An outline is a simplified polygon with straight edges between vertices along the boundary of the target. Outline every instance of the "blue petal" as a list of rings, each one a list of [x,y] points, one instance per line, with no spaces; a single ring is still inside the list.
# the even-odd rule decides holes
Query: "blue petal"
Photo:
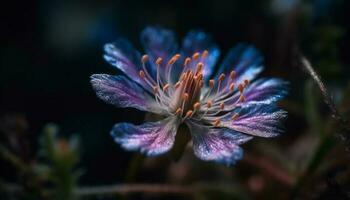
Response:
[[[144,47],[144,48],[149,56],[155,60],[159,57],[166,59],[171,57],[175,54],[178,49],[178,47],[175,35],[172,31],[158,27],[147,27],[142,31],[141,36],[141,41]]]
[[[287,117],[287,112],[280,109],[275,106],[277,105],[269,104],[265,104],[249,104],[238,108],[233,111],[231,116],[229,116],[226,118],[222,119],[222,126],[229,128],[236,131],[255,136],[264,137],[272,137],[280,135],[283,131],[282,121]],[[233,114],[238,114],[238,117],[234,120],[230,119]]]
[[[135,125],[128,123],[119,123],[114,126],[111,132],[111,134],[116,142],[121,145],[125,149],[134,151],[136,150],[146,154],[146,155],[151,156],[162,154],[170,150],[174,143],[175,137],[179,123],[177,118],[170,117],[161,121],[155,122],[150,122],[139,125]]]
[[[251,104],[252,103],[264,103],[268,104],[273,103],[279,100],[287,95],[288,91],[288,87],[289,83],[281,79],[273,78],[264,78],[254,81],[244,92],[245,100],[243,104],[247,103]]]
[[[185,56],[191,57],[194,53],[198,52],[202,53],[205,49],[209,52],[208,56],[204,59],[200,61],[203,62],[204,66],[203,70],[204,80],[208,80],[210,76],[211,76],[214,69],[214,67],[220,55],[220,51],[217,45],[213,41],[211,36],[201,31],[190,31],[186,36],[183,41],[182,48],[182,54]]]
[[[145,28],[142,32],[140,38],[143,46],[151,61],[146,64],[150,66],[149,68],[150,73],[154,76],[156,75],[156,69],[157,67],[155,62],[158,57],[161,57],[163,60],[160,65],[160,76],[163,80],[167,82],[166,77],[167,73],[166,68],[166,63],[176,54],[178,50],[178,46],[176,38],[174,33],[170,30],[159,27],[150,27]]]
[[[91,83],[98,97],[110,104],[120,107],[131,107],[136,108],[140,110],[152,112],[162,114],[163,110],[156,102],[153,97],[152,97],[142,88],[134,82],[130,81],[126,77],[122,76],[113,76],[105,74],[95,74],[91,76]]]
[[[236,73],[236,79],[235,79],[237,83],[242,83],[245,79],[252,80],[263,70],[262,61],[263,63],[263,58],[259,51],[252,46],[248,46],[243,44],[240,44],[230,50],[220,67],[217,73],[216,77],[223,73],[228,75],[234,69]]]
[[[224,164],[228,165],[232,165],[243,157],[243,151],[239,145],[244,143],[253,138],[252,137],[227,128],[210,128],[208,127],[193,121],[188,121],[187,124],[188,125],[192,135],[193,144],[194,152],[196,156],[203,160],[209,161],[213,161]]]
[[[105,55],[104,53],[104,58],[107,62],[116,67],[122,71],[131,79],[137,82],[146,89],[146,90],[151,91],[151,90],[147,85],[144,80],[141,79],[139,75],[139,71],[140,69],[141,71],[142,67],[140,60],[140,55],[128,41],[123,39],[120,39],[112,43],[107,43],[104,47]]]

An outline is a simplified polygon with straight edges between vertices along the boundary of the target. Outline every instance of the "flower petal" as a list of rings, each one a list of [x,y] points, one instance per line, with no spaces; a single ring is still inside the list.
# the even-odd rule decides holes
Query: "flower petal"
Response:
[[[243,103],[267,103],[265,104],[273,103],[279,100],[288,94],[288,82],[282,80],[282,79],[273,78],[267,79],[269,78],[263,78],[265,79],[260,79],[253,82],[247,89],[243,94],[244,94],[245,100]]]
[[[227,128],[210,128],[208,127],[193,121],[188,121],[187,124],[188,125],[192,135],[193,144],[194,152],[196,156],[203,160],[219,162],[227,165],[231,165],[242,158],[243,154],[243,150],[238,146],[241,144],[246,142],[252,138],[252,137]]]
[[[243,102],[239,102],[240,93],[235,93],[229,100],[225,101],[225,111],[230,111],[238,106],[252,104],[265,104],[274,103],[282,98],[287,95],[288,91],[288,87],[289,83],[281,79],[273,78],[263,78],[255,81],[251,84],[248,87],[243,93],[244,97],[245,97]]]
[[[175,54],[178,49],[178,47],[175,35],[171,30],[165,29],[158,27],[147,27],[142,31],[141,36],[141,41],[148,55],[150,56],[151,60],[154,60],[160,57],[164,59],[166,63],[168,61],[167,60]]]
[[[104,74],[95,74],[91,76],[91,83],[98,97],[108,103],[120,107],[131,107],[136,108],[143,111],[147,111],[160,114],[164,111],[156,102],[153,97],[152,97],[142,88],[136,83],[131,81],[124,76],[115,76]]]
[[[114,126],[111,132],[111,134],[116,142],[120,144],[124,148],[128,150],[138,150],[147,155],[150,156],[158,155],[166,152],[170,150],[174,143],[175,137],[179,123],[178,119],[173,117],[169,117],[161,121],[155,122],[149,122],[139,125],[135,125],[128,123],[119,123]]]
[[[219,77],[222,72],[227,75],[232,71],[230,70],[235,70],[236,74],[235,82],[239,84],[243,82],[246,79],[252,81],[263,69],[262,64],[263,58],[259,51],[252,46],[244,45],[245,44],[240,44],[230,50],[220,67],[217,73],[216,77]]]
[[[282,122],[287,116],[287,112],[280,109],[275,106],[277,105],[269,104],[250,104],[252,105],[243,106],[233,111],[231,115],[223,119],[222,120],[222,126],[250,135],[262,137],[272,137],[280,135],[283,131]],[[234,114],[239,114],[233,121],[230,117]]]
[[[218,47],[213,41],[211,36],[201,31],[190,31],[186,36],[183,41],[182,48],[182,55],[191,57],[194,53],[198,52],[201,53],[205,50],[209,51],[208,52],[208,56],[205,58],[201,58],[200,62],[201,61],[204,65],[203,72],[204,79],[207,80],[211,76],[214,69],[214,67],[220,55],[220,51]],[[191,67],[194,69],[195,65]]]
[[[105,54],[104,53],[104,58],[107,62],[116,67],[122,71],[131,79],[135,81],[145,88],[146,90],[151,91],[151,88],[146,84],[144,80],[140,78],[139,74],[139,70],[143,69],[142,68],[142,65],[140,60],[141,58],[140,53],[135,50],[134,48],[127,40],[123,39],[120,39],[112,43],[109,43],[105,44],[104,48]]]

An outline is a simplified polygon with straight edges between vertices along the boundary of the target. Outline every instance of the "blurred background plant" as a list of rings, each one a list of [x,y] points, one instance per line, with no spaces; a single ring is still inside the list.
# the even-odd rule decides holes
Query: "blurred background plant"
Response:
[[[196,1],[91,1],[82,3],[78,1],[48,1],[39,0],[26,2],[7,1],[4,6],[1,36],[2,41],[0,59],[0,199],[349,199],[350,193],[349,144],[350,94],[349,19],[350,2],[343,0],[256,0],[236,1],[226,0],[212,1],[208,0]],[[174,30],[181,39],[190,29],[199,28],[211,33],[221,48],[223,56],[237,42],[253,43],[266,57],[264,76],[278,76],[291,82],[290,95],[279,105],[289,112],[285,134],[272,140],[257,138],[244,145],[245,157],[233,167],[227,167],[201,161],[194,157],[191,148],[187,148],[186,126],[180,129],[183,134],[178,134],[176,148],[164,156],[151,158],[123,150],[113,142],[109,132],[114,123],[127,121],[139,124],[146,118],[142,113],[134,109],[121,109],[105,104],[96,98],[89,83],[89,75],[96,73],[120,74],[102,60],[102,47],[104,43],[112,41],[119,37],[129,38],[139,50],[138,33],[147,25],[160,25]],[[302,60],[303,55],[308,58],[313,70],[317,72],[328,91],[326,96],[320,85]]]

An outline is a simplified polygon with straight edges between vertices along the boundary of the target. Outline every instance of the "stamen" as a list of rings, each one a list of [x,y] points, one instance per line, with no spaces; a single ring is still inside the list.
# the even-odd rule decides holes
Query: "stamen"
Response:
[[[193,54],[192,57],[195,61],[196,60],[199,58],[200,54],[201,53],[197,52]]]
[[[244,82],[244,87],[245,87],[250,83],[248,79],[245,79]]]
[[[184,62],[184,66],[187,66],[191,60],[191,58],[187,57]]]
[[[178,115],[182,113],[182,109],[180,108],[178,108],[175,113],[175,115]]]
[[[194,110],[199,110],[200,108],[200,103],[198,102],[196,102],[193,107],[194,107]]]
[[[245,97],[241,94],[239,100],[239,102],[244,102],[245,101]]]
[[[207,101],[207,105],[206,103],[207,107],[207,108],[211,108],[212,104],[212,101],[211,100]]]
[[[220,119],[216,119],[214,122],[214,126],[216,126],[216,127],[220,125],[221,122]]]
[[[231,118],[232,120],[236,120],[239,116],[238,113],[235,113]]]
[[[225,78],[225,74],[222,73],[219,77],[219,81],[223,81]]]
[[[146,53],[145,55],[143,55],[141,59],[142,63],[144,63],[148,61],[149,57]]]
[[[230,78],[233,80],[236,76],[236,72],[235,71],[231,71],[230,74]]]
[[[158,87],[156,85],[155,87],[154,85],[153,90],[155,94],[159,93]]]
[[[191,117],[193,113],[193,112],[194,111],[191,110],[187,111],[187,112],[185,116],[185,118]]]
[[[162,62],[162,58],[160,57],[158,57],[156,61],[156,64],[159,66]]]
[[[196,67],[197,67],[197,73],[201,72],[203,68],[204,64],[200,62],[199,62]]]
[[[179,87],[181,83],[179,80],[174,86],[175,89],[179,88]]]
[[[231,83],[229,87],[230,91],[233,92],[235,88],[235,87],[234,83]]]
[[[223,110],[225,106],[223,101],[222,103],[221,101],[220,105],[220,109]]]
[[[208,55],[208,51],[206,50],[204,50],[202,54],[202,58],[206,58]]]
[[[163,91],[167,91],[170,86],[171,85],[167,84],[163,86]]]
[[[188,101],[189,97],[188,93],[184,93],[182,97],[184,101]]]
[[[240,93],[242,93],[244,89],[244,86],[241,84],[238,85],[238,91],[239,89]]]
[[[210,80],[209,81],[209,87],[212,88],[214,86],[215,82],[216,81],[212,79]]]
[[[145,78],[145,74],[143,70],[141,70],[139,71],[139,75],[141,78]]]

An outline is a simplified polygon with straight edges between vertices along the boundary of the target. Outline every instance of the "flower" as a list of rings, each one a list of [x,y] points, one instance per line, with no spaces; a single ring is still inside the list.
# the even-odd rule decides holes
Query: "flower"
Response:
[[[123,39],[105,45],[105,60],[125,73],[126,76],[120,75],[95,74],[91,76],[91,83],[99,98],[118,107],[130,107],[164,116],[162,120],[155,122],[149,122],[139,125],[135,125],[128,123],[116,123],[111,132],[114,140],[127,150],[137,150],[150,156],[158,155],[169,151],[173,145],[178,127],[181,123],[185,123],[191,132],[193,148],[196,156],[203,160],[213,161],[230,165],[242,158],[243,151],[240,145],[250,140],[255,136],[264,137],[275,137],[283,132],[281,120],[286,117],[286,112],[276,107],[276,102],[287,94],[287,82],[276,78],[263,78],[255,80],[256,76],[262,71],[262,56],[254,47],[241,44],[230,50],[228,54],[216,71],[214,67],[220,55],[220,51],[209,35],[200,31],[190,31],[183,41],[181,50],[179,50],[173,31],[157,27],[148,27],[141,33],[141,41],[147,53],[142,56],[134,49],[130,43]]]

